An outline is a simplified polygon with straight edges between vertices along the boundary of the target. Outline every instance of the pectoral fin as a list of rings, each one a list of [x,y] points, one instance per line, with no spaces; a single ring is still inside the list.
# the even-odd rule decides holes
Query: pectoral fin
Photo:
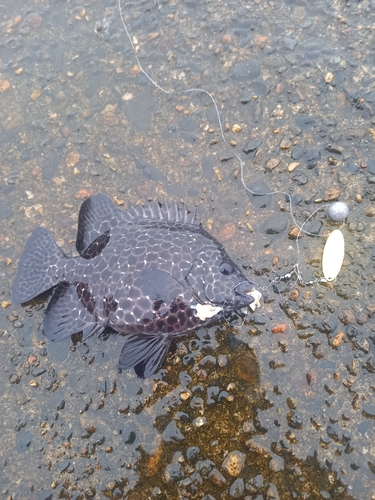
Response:
[[[119,362],[119,368],[126,369],[133,367],[137,375],[142,378],[147,378],[154,374],[164,361],[170,349],[172,340],[168,334],[164,333],[157,333],[153,334],[132,334],[127,337],[127,340],[122,349]]]
[[[87,310],[78,297],[75,285],[64,282],[58,285],[45,312],[44,321],[44,333],[51,341],[60,341],[76,333],[83,332],[82,341],[95,333],[103,331],[104,327],[98,324],[95,317]]]

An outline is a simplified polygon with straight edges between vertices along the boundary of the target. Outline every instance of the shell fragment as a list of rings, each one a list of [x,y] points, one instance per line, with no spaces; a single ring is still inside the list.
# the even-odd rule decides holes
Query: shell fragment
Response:
[[[323,275],[327,281],[331,281],[335,280],[339,273],[344,259],[344,254],[345,246],[344,239],[343,235],[341,231],[337,229],[332,232],[329,236],[327,240],[324,248],[322,261]]]
[[[210,304],[200,304],[198,303],[195,309],[195,316],[199,318],[202,322],[214,316],[221,311],[222,311],[222,308],[217,306],[213,306]]]
[[[250,295],[255,299],[249,306],[252,311],[255,311],[256,307],[260,307],[260,299],[262,296],[262,295],[258,290],[254,290],[251,292],[247,294]]]

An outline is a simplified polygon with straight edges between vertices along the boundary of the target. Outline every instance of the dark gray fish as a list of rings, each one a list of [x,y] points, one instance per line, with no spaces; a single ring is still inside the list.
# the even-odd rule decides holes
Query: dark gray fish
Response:
[[[250,305],[253,310],[259,303],[260,294],[227,255],[222,245],[205,231],[196,219],[194,213],[188,213],[185,207],[180,208],[174,203],[151,203],[145,206],[135,206],[121,212],[105,195],[99,194],[86,199],[80,208],[76,246],[79,256],[69,257],[63,253],[47,230],[39,227],[34,230],[26,244],[21,257],[12,292],[12,303],[25,303],[51,288],[56,287],[44,315],[44,332],[49,339],[57,342],[82,331],[82,340],[109,327],[128,336],[121,353],[119,367],[123,369],[134,367],[138,376],[149,377],[160,367],[169,352],[172,341],[220,318],[222,313],[238,310]]]

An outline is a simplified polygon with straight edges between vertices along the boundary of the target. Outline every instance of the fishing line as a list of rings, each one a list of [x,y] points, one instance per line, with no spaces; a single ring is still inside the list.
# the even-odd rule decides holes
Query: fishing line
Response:
[[[314,237],[325,237],[307,231],[304,227],[309,220],[319,211],[330,206],[328,204],[321,206],[317,209],[306,219],[302,225],[299,225],[294,215],[293,210],[294,209],[291,195],[287,192],[279,190],[268,192],[257,192],[252,190],[246,185],[244,177],[244,162],[236,152],[232,152],[240,164],[240,179],[242,184],[246,191],[253,195],[260,196],[279,194],[284,196],[288,199],[290,215],[294,225],[298,228],[298,233],[296,238],[297,258],[297,262],[292,271],[276,278],[272,280],[267,287],[259,287],[264,290],[273,284],[278,282],[282,279],[289,279],[294,275],[299,283],[305,286],[318,282],[327,282],[326,278],[316,278],[315,280],[305,281],[299,268],[300,256],[299,238],[302,233]],[[143,67],[138,57],[136,49],[126,24],[123,18],[121,0],[118,0],[118,8],[122,25],[130,43],[134,57],[140,70],[153,86],[162,92],[168,95],[179,94],[186,94],[195,92],[207,95],[213,104],[216,114],[222,140],[225,146],[229,145],[224,135],[224,131],[220,114],[217,104],[211,93],[204,89],[198,88],[193,88],[181,90],[168,90],[159,85],[147,72]]]

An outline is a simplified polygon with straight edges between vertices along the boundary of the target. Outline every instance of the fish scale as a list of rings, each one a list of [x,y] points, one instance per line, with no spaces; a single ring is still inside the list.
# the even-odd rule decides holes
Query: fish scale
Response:
[[[50,340],[59,341],[81,331],[83,340],[94,334],[100,334],[107,326],[128,337],[120,355],[119,368],[126,369],[134,366],[137,376],[149,377],[161,366],[169,351],[172,341],[219,319],[222,313],[238,310],[250,305],[254,309],[261,295],[226,253],[222,245],[202,228],[194,213],[174,203],[138,205],[121,212],[105,195],[99,194],[86,199],[80,208],[76,246],[79,256],[69,257],[58,247],[52,236],[46,229],[36,228],[25,245],[13,286],[12,299],[14,303],[23,303],[54,287],[54,292],[44,315],[44,333]]]

